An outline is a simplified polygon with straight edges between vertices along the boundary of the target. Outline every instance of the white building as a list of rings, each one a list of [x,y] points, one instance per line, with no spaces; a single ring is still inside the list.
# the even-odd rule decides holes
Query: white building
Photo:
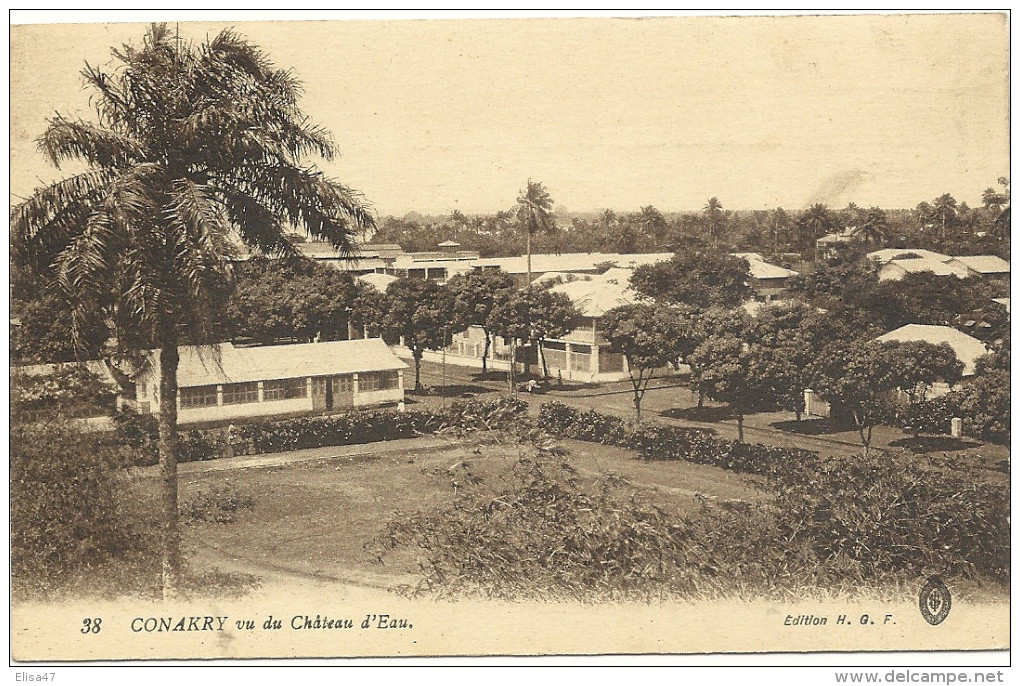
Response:
[[[225,343],[212,346],[181,346],[178,373],[177,419],[181,424],[226,420],[238,418],[329,411],[351,407],[397,403],[403,400],[403,370],[407,367],[381,339],[358,339],[347,341],[241,348]],[[135,407],[142,414],[159,414],[159,351],[148,351],[141,366],[132,377],[135,382]]]

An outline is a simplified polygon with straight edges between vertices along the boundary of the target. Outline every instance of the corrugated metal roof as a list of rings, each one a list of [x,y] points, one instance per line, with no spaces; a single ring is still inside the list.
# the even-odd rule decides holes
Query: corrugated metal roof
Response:
[[[267,380],[403,369],[407,367],[390,349],[381,338],[331,342],[239,348],[227,343],[210,346],[181,346],[177,383],[182,387]],[[159,351],[149,351],[146,356],[148,364],[158,370]]]
[[[916,341],[926,341],[937,345],[943,343],[949,344],[956,354],[957,358],[964,364],[964,375],[970,375],[974,373],[976,360],[989,352],[984,344],[977,339],[967,334],[947,326],[909,324],[880,336],[875,340],[882,341],[897,341],[901,342]]]

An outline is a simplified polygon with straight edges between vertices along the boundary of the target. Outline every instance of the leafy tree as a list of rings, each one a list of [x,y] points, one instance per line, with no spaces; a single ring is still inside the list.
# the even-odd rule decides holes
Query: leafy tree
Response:
[[[481,327],[485,337],[485,344],[482,357],[482,374],[487,373],[487,359],[491,345],[491,333],[489,325],[489,317],[496,306],[509,298],[515,287],[514,281],[511,275],[501,271],[482,271],[455,275],[447,284],[453,295],[458,313],[458,319],[469,325]]]
[[[893,365],[895,361],[891,351],[899,345],[895,343],[882,343],[873,341],[857,341],[844,348],[833,348],[822,354],[811,367],[812,388],[833,407],[834,412],[844,410],[852,417],[866,454],[870,447],[873,427],[889,414],[888,394],[896,389],[903,380],[894,373]]]
[[[529,285],[531,281],[531,246],[532,240],[539,232],[549,232],[553,230],[555,225],[552,215],[553,201],[549,193],[542,183],[533,181],[529,179],[525,189],[517,199],[518,220],[526,238],[527,266],[527,276]]]
[[[751,295],[749,265],[746,260],[728,255],[708,252],[678,252],[668,261],[641,266],[635,269],[631,279],[632,286],[643,295],[669,303],[691,305],[703,309],[713,305],[732,307],[739,305]]]
[[[351,275],[307,259],[281,260],[254,258],[235,272],[234,288],[227,307],[227,317],[234,335],[265,343],[290,339],[309,341],[316,339],[337,340],[349,337],[349,325],[358,290]]]
[[[950,402],[963,420],[964,432],[968,435],[1004,445],[1010,445],[1011,423],[1010,370],[1006,369],[990,369],[978,374],[967,383],[952,392],[949,397]]]
[[[763,307],[750,326],[749,336],[753,342],[753,353],[754,376],[762,380],[759,389],[763,398],[795,413],[798,423],[804,410],[804,394],[809,385],[807,369],[826,347],[837,341],[845,341],[851,335],[842,321],[805,304],[794,301]]]
[[[948,346],[936,346],[929,343],[902,343],[894,341],[882,342],[872,340],[855,342],[844,348],[829,348],[811,368],[813,387],[822,398],[851,414],[867,454],[870,446],[873,427],[892,414],[889,395],[899,389],[923,401],[924,395],[922,388],[940,379],[952,383],[959,378],[962,367]]]
[[[907,324],[919,324],[953,326],[974,311],[985,309],[993,295],[975,279],[962,280],[935,275],[930,272],[906,274],[902,279],[879,282],[870,293],[865,294],[854,304],[874,314],[885,330],[891,330]]]
[[[404,278],[390,284],[386,291],[389,309],[384,320],[384,337],[392,343],[402,340],[404,345],[410,349],[415,363],[415,391],[420,390],[420,364],[425,350],[438,350],[448,344],[450,334],[460,328],[454,319],[455,309],[453,296],[446,287],[431,280]]]
[[[954,386],[962,377],[963,363],[959,361],[953,349],[946,343],[937,345],[924,341],[910,341],[901,343],[895,351],[895,359],[896,365],[892,371],[894,380],[898,388],[907,394],[912,411],[926,401],[928,392],[932,384],[941,381]],[[914,433],[915,439],[920,432],[916,427]]]
[[[695,337],[695,312],[689,308],[679,306],[667,309],[657,305],[646,303],[636,303],[615,308],[607,312],[600,321],[600,328],[614,352],[621,353],[627,361],[634,395],[633,400],[636,416],[641,417],[641,403],[649,382],[653,377],[657,368],[662,368],[693,352]]]
[[[352,251],[352,234],[374,223],[366,206],[356,193],[299,162],[309,153],[332,159],[336,147],[324,131],[310,123],[297,107],[300,85],[289,71],[276,69],[259,49],[229,29],[197,46],[175,40],[165,24],[151,26],[141,47],[129,45],[112,52],[119,65],[112,73],[87,64],[83,72],[98,122],[55,115],[38,143],[56,166],[67,160],[83,161],[87,170],[40,189],[11,211],[12,257],[57,282],[72,304],[71,336],[80,344],[91,322],[111,317],[121,345],[154,345],[160,349],[159,453],[162,470],[163,591],[170,596],[181,560],[177,496],[177,387],[178,345],[184,340],[195,342],[215,338],[215,295],[227,281],[230,235],[266,252],[292,256],[294,249],[285,238],[284,222],[294,223],[345,252]]]
[[[66,362],[78,359],[97,359],[102,355],[104,343],[110,334],[104,322],[91,322],[89,327],[80,331],[78,345],[68,335],[72,325],[72,307],[57,289],[46,289],[36,296],[25,300],[14,299],[10,302],[12,322],[10,328],[10,357],[12,362],[29,363],[43,363]]]
[[[744,441],[743,427],[744,416],[753,407],[756,400],[753,360],[754,356],[749,345],[733,335],[710,335],[688,358],[696,387],[711,399],[728,404],[736,417],[738,426],[738,440]]]
[[[364,336],[379,335],[384,330],[386,317],[390,307],[390,302],[386,295],[373,286],[366,284],[359,284],[352,306],[351,318],[355,328],[360,328]]]
[[[489,327],[514,346],[514,341],[526,342],[541,352],[542,342],[548,338],[560,338],[580,325],[581,315],[566,294],[552,292],[534,285],[514,292],[507,299],[495,305],[488,320]],[[530,358],[525,357],[525,375],[530,374]],[[548,378],[548,368],[543,354],[542,359],[544,375]],[[511,354],[511,378],[515,359]]]
[[[831,310],[862,307],[878,285],[878,275],[875,263],[860,254],[851,254],[832,261],[816,260],[810,269],[790,278],[787,288],[791,294],[799,295],[812,304],[824,309]]]

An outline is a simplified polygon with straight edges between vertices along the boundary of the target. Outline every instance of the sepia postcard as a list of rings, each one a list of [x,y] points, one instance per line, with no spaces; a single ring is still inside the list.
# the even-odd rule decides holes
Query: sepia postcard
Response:
[[[1010,13],[573,14],[83,13],[13,13],[10,29],[10,660],[38,681],[41,665],[163,661],[632,655],[746,664],[785,655],[785,664],[900,664],[1010,664]],[[996,679],[969,667],[968,682]]]

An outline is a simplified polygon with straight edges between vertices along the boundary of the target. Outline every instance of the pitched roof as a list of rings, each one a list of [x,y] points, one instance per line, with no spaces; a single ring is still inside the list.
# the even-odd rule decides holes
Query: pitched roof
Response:
[[[357,281],[374,287],[383,293],[389,285],[395,281],[400,280],[396,276],[379,273],[362,274],[356,277]]]
[[[629,286],[630,269],[610,269],[606,274],[589,279],[572,281],[553,286],[550,291],[567,295],[583,316],[597,318],[603,316],[607,311],[616,307],[635,303],[639,295]]]
[[[895,261],[923,258],[929,259],[940,262],[947,262],[953,258],[947,255],[923,249],[909,249],[887,248],[868,253],[867,257],[872,260],[883,264],[891,261]]]
[[[988,353],[987,349],[981,341],[967,334],[950,327],[944,326],[909,324],[880,336],[875,340],[882,341],[897,341],[901,342],[916,341],[925,341],[935,344],[947,343],[954,351],[958,359],[964,363],[964,375],[972,375],[975,371],[975,363],[978,358]]]
[[[1000,257],[993,255],[976,255],[972,256],[959,256],[953,258],[953,262],[961,263],[969,270],[979,274],[1006,274],[1010,273],[1010,263]]]
[[[177,383],[182,387],[303,377],[345,374],[361,372],[397,370],[407,367],[380,338],[330,342],[238,348],[227,342],[213,346],[181,346]],[[158,370],[159,350],[146,352],[147,365]]]
[[[748,259],[750,275],[755,279],[762,280],[786,278],[797,275],[798,272],[760,260],[752,259]]]
[[[959,278],[968,278],[970,273],[965,266],[951,262],[945,262],[925,257],[907,259],[896,259],[885,264],[879,272],[879,281],[896,280],[908,273],[917,273],[930,272],[937,276],[955,276]]]

